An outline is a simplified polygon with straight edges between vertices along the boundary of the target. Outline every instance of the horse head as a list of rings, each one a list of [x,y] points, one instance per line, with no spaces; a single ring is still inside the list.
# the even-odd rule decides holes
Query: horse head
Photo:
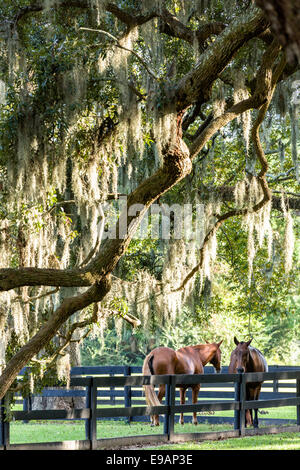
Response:
[[[223,340],[222,340],[218,343],[209,343],[206,341],[207,344],[210,344],[211,347],[213,352],[213,355],[209,361],[209,363],[211,363],[215,369],[216,372],[219,373],[221,372],[221,354],[220,345],[222,344]]]
[[[244,372],[246,372],[247,366],[249,362],[250,357],[250,353],[249,346],[252,340],[252,339],[246,342],[239,342],[236,337],[234,337],[234,341],[237,347],[235,349],[231,354],[230,365],[229,363],[228,373],[236,373],[237,370],[240,369]]]

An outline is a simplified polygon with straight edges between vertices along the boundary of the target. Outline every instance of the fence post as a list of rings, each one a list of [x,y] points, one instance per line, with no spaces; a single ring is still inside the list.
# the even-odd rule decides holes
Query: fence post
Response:
[[[235,391],[234,400],[238,402],[239,402],[239,406],[241,407],[241,379],[242,377],[240,372],[238,372],[238,380],[239,381],[235,382]],[[240,430],[240,422],[241,408],[238,408],[240,409],[234,411],[234,430]]]
[[[275,378],[273,381],[273,392],[278,392],[279,388],[279,384],[278,379]]]
[[[125,385],[124,390],[124,401],[125,407],[131,407],[131,386],[129,386]],[[131,370],[130,366],[124,366],[124,376],[130,376],[131,374]],[[128,416],[127,421],[129,425],[132,420],[132,416]]]
[[[246,399],[246,383],[244,371],[243,369],[238,369],[238,373],[239,373],[241,377],[240,394],[240,423],[239,427],[240,431],[240,435],[241,437],[245,436],[245,405],[244,403]]]
[[[32,395],[30,394],[29,396],[23,399],[23,411],[31,411],[32,409]],[[26,424],[30,421],[27,420],[24,420],[23,423]]]
[[[91,385],[91,377],[86,377],[89,379],[89,383],[86,387],[85,404],[86,409],[90,409],[91,407],[91,389],[90,391]],[[91,420],[91,414],[90,417],[87,419],[85,419],[85,434],[86,440],[90,440],[89,429],[90,429],[89,422],[90,418]]]
[[[5,397],[0,400],[0,447],[4,446],[3,447],[5,451],[6,449],[9,444],[9,422],[5,421],[5,414],[6,416],[5,409]]]
[[[170,375],[169,378],[169,383],[166,384],[166,393],[165,395],[166,399],[165,403],[168,408],[167,412],[165,415],[164,428],[164,432],[167,436],[168,440],[172,440],[171,439],[174,433],[174,424],[175,416],[173,411],[172,408],[175,404],[175,389],[176,391],[175,384],[175,375]]]
[[[299,398],[300,398],[300,378],[296,379],[296,397]],[[297,425],[300,426],[300,404],[298,404],[296,408],[297,412]]]
[[[90,441],[90,450],[96,449],[97,431],[97,419],[96,415],[97,405],[97,388],[95,385],[93,377],[89,377],[90,382],[87,388],[86,399],[86,408],[90,408],[90,417],[86,421],[86,439]]]
[[[110,399],[110,403],[113,407],[115,404],[115,398],[114,394],[115,388],[116,387],[112,386],[110,388],[111,394]],[[115,374],[113,373],[108,374],[111,376],[109,377],[114,377]]]

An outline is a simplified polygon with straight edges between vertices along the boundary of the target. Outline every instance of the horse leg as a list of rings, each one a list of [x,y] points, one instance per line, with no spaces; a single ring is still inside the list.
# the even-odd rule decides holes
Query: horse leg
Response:
[[[247,426],[251,426],[253,423],[252,409],[249,409],[245,410],[245,426],[247,429]]]
[[[253,424],[252,409],[247,409],[245,413],[245,426],[246,428],[248,424],[250,426]],[[248,401],[253,400],[253,393],[252,389],[248,387],[246,390],[246,400]]]
[[[254,428],[258,428],[258,409],[255,408],[254,411],[254,421],[253,418],[253,409],[247,410],[249,411],[248,418],[248,422],[249,426],[253,425]],[[250,401],[259,399],[258,398],[260,393],[261,385],[255,388],[250,388],[249,391],[247,400],[251,400]]]
[[[254,411],[254,415],[253,426],[254,428],[258,428],[259,427],[258,424],[258,410],[257,407]]]
[[[253,423],[254,428],[258,428],[258,410],[259,409],[255,408],[255,415]],[[261,389],[261,385],[260,385],[256,388],[255,393],[255,398],[253,399],[258,400],[259,398],[259,397]]]
[[[161,403],[163,398],[165,394],[165,385],[160,383],[158,393],[157,395],[160,402]],[[152,418],[151,426],[159,426],[159,415],[153,415]]]
[[[186,388],[180,387],[180,404],[185,404],[186,394]],[[180,415],[180,419],[179,421],[181,425],[184,425],[184,416],[182,412]]]
[[[192,403],[195,404],[197,403],[199,390],[200,390],[200,384],[199,384],[192,386]],[[193,412],[193,424],[196,425],[198,424],[197,417],[197,412]]]

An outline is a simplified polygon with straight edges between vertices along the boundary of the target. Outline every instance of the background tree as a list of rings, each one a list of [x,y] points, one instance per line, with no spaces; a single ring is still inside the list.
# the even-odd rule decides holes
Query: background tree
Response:
[[[277,37],[281,44],[287,49],[288,61],[293,62],[300,60],[300,38],[299,27],[298,27],[300,19],[300,4],[299,0],[290,1],[288,0],[283,1],[271,0],[261,1],[263,0],[257,0],[256,2],[258,6],[262,8],[271,24],[272,31]]]
[[[226,257],[234,236],[237,244],[244,243],[244,254],[232,255],[231,263],[241,269],[243,290],[257,292],[256,256],[266,260],[274,271],[275,260],[281,248],[280,276],[284,272],[288,282],[293,282],[292,259],[296,257],[292,213],[299,210],[298,171],[299,123],[297,117],[298,100],[296,84],[298,64],[287,64],[285,51],[270,30],[263,12],[248,2],[216,1],[125,1],[84,0],[38,1],[19,0],[13,3],[4,0],[1,6],[1,170],[2,174],[1,223],[1,360],[0,397],[10,388],[38,385],[42,377],[48,381],[68,376],[71,347],[80,342],[96,324],[104,328],[111,317],[117,318],[116,327],[121,330],[124,319],[134,326],[147,325],[151,318],[166,325],[180,314],[184,306],[195,312],[200,291],[208,292],[216,264],[218,242],[227,246]],[[170,222],[170,238],[152,237],[148,230],[170,217],[165,208],[173,204],[191,205],[190,224],[203,229],[200,239],[177,237],[174,220]],[[31,374],[17,385],[16,377],[24,365],[31,365]],[[281,220],[278,241],[271,212]],[[133,238],[140,225],[144,230],[142,238]],[[143,226],[143,218],[150,213],[150,225]],[[150,212],[155,202],[161,214]]]

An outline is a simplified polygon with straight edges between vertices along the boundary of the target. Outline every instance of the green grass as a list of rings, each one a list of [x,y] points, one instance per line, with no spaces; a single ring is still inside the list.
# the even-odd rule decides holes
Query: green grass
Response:
[[[85,440],[85,426],[84,422],[78,421],[71,422],[65,421],[61,422],[48,420],[50,421],[32,421],[26,425],[21,422],[12,422],[10,425],[10,444],[44,442],[55,442],[67,440]],[[163,425],[154,428],[150,427],[150,423],[134,423],[130,424],[120,421],[102,421],[97,423],[97,438],[109,438],[116,437],[138,435],[157,434],[163,433]]]
[[[12,422],[10,425],[10,444],[32,443],[57,442],[68,440],[85,440],[85,429],[83,423],[75,422],[65,422],[61,423],[50,421],[32,421],[26,425],[21,422]]]
[[[54,442],[66,440],[85,440],[85,427],[84,423],[79,421],[73,422],[64,421],[62,422],[50,421],[32,421],[26,425],[21,422],[12,422],[10,425],[10,444],[37,442]],[[97,438],[109,438],[127,436],[163,434],[163,424],[157,427],[151,427],[149,423],[131,423],[130,425],[122,421],[102,421],[97,423]],[[232,425],[212,425],[204,423],[198,425],[196,429],[192,424],[186,424],[182,426],[178,424],[175,425],[175,432],[179,433],[184,432],[199,432],[232,429]]]
[[[271,435],[266,435],[250,436],[242,438],[229,438],[225,440],[219,441],[190,442],[177,444],[170,444],[162,446],[152,447],[147,447],[147,450],[188,450],[192,451],[203,450],[263,450],[300,450],[300,433],[286,433]]]
[[[270,408],[266,408],[259,410],[265,412],[267,413],[262,415],[259,411],[258,415],[259,419],[276,419],[274,418],[281,419],[296,419],[296,407],[287,406],[286,407]],[[231,410],[219,411],[214,412],[214,416],[229,416],[233,417],[234,416],[234,412],[235,411]]]
[[[13,421],[10,425],[10,440],[11,444],[52,442],[56,442],[76,440],[85,440],[85,426],[84,421],[32,421],[28,424],[18,421]],[[193,442],[162,446],[155,449],[185,449],[189,450],[196,449],[203,450],[234,449],[275,449],[285,447],[288,449],[300,449],[300,440],[299,433],[283,433],[285,434],[271,435],[251,436],[240,439],[230,439],[219,441]],[[97,439],[127,436],[163,434],[163,423],[158,427],[150,427],[150,423],[131,423],[130,425],[123,421],[98,421],[97,426]],[[175,433],[188,433],[233,430],[233,424],[216,424],[202,423],[197,426],[187,423],[183,426],[178,424],[179,415],[175,416]],[[260,419],[265,418],[269,419],[273,418],[296,419],[296,407],[265,408],[263,411],[267,411],[267,414],[259,414]],[[233,417],[234,411],[215,411],[212,416],[229,416]],[[22,405],[18,405],[13,409],[22,409]],[[202,413],[202,416],[209,418],[210,415]],[[112,406],[108,403],[107,405],[102,405],[104,408]],[[141,401],[141,406],[145,405],[145,401]]]
[[[69,422],[69,421],[32,421],[26,425],[21,422],[12,422],[10,426],[10,444],[45,442],[56,442],[72,440],[85,440],[85,427],[84,422],[80,421]],[[108,438],[126,436],[163,434],[163,424],[157,427],[150,427],[150,423],[131,423],[130,425],[122,421],[102,421],[97,423],[97,438]],[[201,443],[188,443],[163,446],[157,449],[191,449],[195,448],[204,449],[215,449],[215,446],[220,449],[235,448],[237,441],[241,442],[241,439],[228,439],[228,440],[214,442],[208,441]],[[282,439],[297,447],[294,448],[300,449],[300,436],[296,433],[286,433],[279,436],[278,435],[256,436],[244,438],[246,445],[252,446],[256,448],[255,442],[268,442],[273,439],[277,447]],[[219,431],[232,430],[233,426],[229,424],[215,424],[201,423],[196,427],[191,424],[186,424],[182,426],[176,422],[175,427],[175,433]]]

